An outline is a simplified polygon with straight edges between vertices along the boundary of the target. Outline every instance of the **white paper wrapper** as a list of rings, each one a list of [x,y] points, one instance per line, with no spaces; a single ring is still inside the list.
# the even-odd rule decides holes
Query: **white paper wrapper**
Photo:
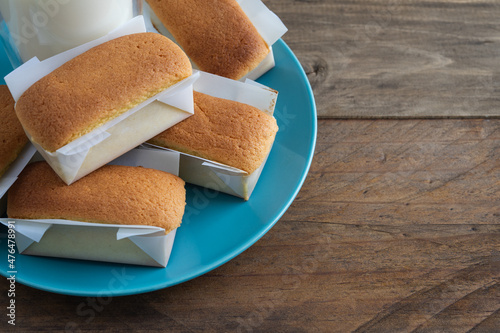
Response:
[[[45,150],[32,139],[30,133],[26,133],[33,144],[57,173],[68,185],[79,179],[168,128],[185,119],[193,114],[192,87],[197,78],[197,73],[167,89],[93,131],[59,149],[55,152],[49,152]],[[6,76],[5,80],[16,102],[31,85],[69,60],[95,46],[124,35],[146,31],[145,22],[142,16],[138,16],[120,28],[104,37],[57,55],[41,62],[35,57]]]
[[[275,63],[272,47],[272,45],[282,37],[287,31],[286,27],[276,14],[269,10],[261,0],[236,0],[264,40],[269,46],[270,52],[266,58],[254,69],[240,80],[250,79],[255,80],[274,67]],[[176,40],[164,26],[145,1],[143,11],[147,22],[148,30],[153,31],[158,31],[172,40]],[[192,67],[198,69],[194,63]]]
[[[8,190],[13,184],[17,180],[18,176],[36,152],[35,148],[32,144],[28,143],[23,149],[16,159],[9,167],[0,179],[0,217],[4,214],[6,209],[4,196]]]
[[[4,218],[0,222],[7,226],[9,221],[14,221],[16,232],[16,241],[18,252],[22,254],[44,256],[123,263],[159,267],[166,267],[168,262],[176,234],[176,230],[165,235],[165,230],[158,227],[104,224],[62,220],[29,220]],[[133,166],[140,166],[157,169],[172,173],[177,175],[179,163],[179,154],[174,152],[168,155],[159,154],[157,150],[147,149],[134,149],[112,162],[114,164]],[[40,159],[34,156],[33,160]]]
[[[248,201],[257,183],[266,161],[255,171],[251,174],[236,168],[188,154],[181,153],[179,176],[188,183],[194,184],[243,198]],[[253,106],[270,115],[273,115],[278,93],[276,91],[248,79],[245,83],[228,79],[200,71],[200,76],[194,86],[194,90],[209,95],[216,97],[235,101]],[[171,152],[173,150],[146,143],[141,147],[154,147],[166,152]]]

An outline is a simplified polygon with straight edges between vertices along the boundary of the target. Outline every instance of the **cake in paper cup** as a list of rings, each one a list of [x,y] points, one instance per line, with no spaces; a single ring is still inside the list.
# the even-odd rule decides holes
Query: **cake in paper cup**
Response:
[[[0,178],[4,175],[8,168],[17,158],[28,142],[28,138],[24,132],[23,128],[15,113],[14,106],[15,102],[7,86],[5,85],[0,85],[0,117],[2,124],[0,127]]]
[[[152,138],[147,144],[182,152],[179,176],[187,182],[241,197],[248,200],[256,184],[271,150],[278,130],[276,119],[272,115],[276,102],[277,92],[256,83],[244,83],[202,72],[194,88],[195,115]]]
[[[6,198],[5,194],[12,185],[17,179],[17,177],[29,161],[35,152],[35,148],[31,145],[15,113],[14,106],[15,102],[6,85],[0,85],[0,118],[2,121],[0,128],[0,216],[5,213],[6,205]]]
[[[171,154],[169,163],[165,163],[165,155],[161,156],[163,166],[160,170],[147,166],[154,166],[158,157],[155,151],[134,149],[113,162],[98,169],[70,185],[66,185],[45,161],[35,158],[23,171],[16,182],[8,192],[7,219],[0,219],[4,225],[12,221],[16,224],[16,239],[19,252],[23,254],[89,260],[105,261],[162,267],[167,265],[177,228],[181,225],[186,203],[186,193],[183,180],[169,171],[178,172],[179,154]]]
[[[56,172],[66,183],[70,184],[137,146],[154,135],[192,115],[192,85],[196,77],[192,75],[192,67],[185,53],[174,43],[160,34],[146,32],[143,17],[137,17],[119,30],[102,38],[50,58],[42,62],[32,59],[6,77],[6,81],[16,101],[16,113],[29,139]]]
[[[170,37],[180,45],[193,62],[194,67],[202,71],[237,80],[244,78],[256,79],[275,65],[272,46],[287,30],[279,18],[273,13],[259,0],[207,0],[203,1],[189,0],[184,1],[162,0],[148,0],[144,10],[149,16],[154,27],[163,34]]]

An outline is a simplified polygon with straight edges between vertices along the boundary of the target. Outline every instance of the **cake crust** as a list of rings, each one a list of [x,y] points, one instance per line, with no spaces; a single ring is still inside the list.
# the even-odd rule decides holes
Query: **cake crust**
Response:
[[[28,141],[28,139],[24,131],[22,126],[17,117],[14,108],[15,102],[7,86],[5,85],[0,85],[0,118],[2,122],[0,129],[0,177],[4,174],[10,165],[17,157]]]
[[[258,65],[269,53],[269,47],[245,13],[235,0],[147,0],[152,10],[194,63],[203,71],[232,79],[239,80]]]
[[[251,174],[264,162],[272,147],[278,128],[275,118],[252,106],[230,100],[215,97],[195,91],[194,96],[195,114],[187,119],[156,136],[148,141],[152,144],[176,150],[237,168]]]
[[[10,218],[29,219],[63,219],[99,223],[134,225],[149,225],[164,228],[167,233],[180,226],[185,207],[185,200],[186,194],[183,180],[176,176],[166,172],[148,168],[111,165],[106,165],[69,186],[62,181],[46,162],[37,162],[28,165],[23,171],[18,179],[8,192],[8,200],[7,213]]]
[[[69,61],[35,83],[21,96],[16,105],[17,116],[32,139],[49,152],[53,152],[80,137],[88,133],[158,93],[192,74],[192,67],[185,53],[174,43],[166,37],[155,33],[137,33],[115,39],[95,47]]]

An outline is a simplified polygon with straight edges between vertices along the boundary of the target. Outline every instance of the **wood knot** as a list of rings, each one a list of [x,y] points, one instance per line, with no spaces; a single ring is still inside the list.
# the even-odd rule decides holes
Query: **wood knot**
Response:
[[[328,64],[325,59],[317,56],[307,60],[305,64],[304,62],[302,65],[306,74],[307,74],[309,80],[312,86],[319,84],[325,81],[327,76],[328,70]]]

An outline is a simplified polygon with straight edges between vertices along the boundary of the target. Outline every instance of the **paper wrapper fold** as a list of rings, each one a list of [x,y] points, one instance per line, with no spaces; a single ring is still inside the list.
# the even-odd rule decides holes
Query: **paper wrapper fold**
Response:
[[[32,158],[36,151],[35,147],[32,144],[28,143],[23,149],[14,162],[10,165],[5,173],[0,178],[0,217],[5,213],[6,209],[6,193],[8,190],[14,183],[17,179],[19,175]]]
[[[286,27],[277,15],[267,8],[265,4],[259,0],[236,0],[245,13],[269,47],[270,52],[264,60],[254,69],[240,80],[250,79],[255,80],[274,67],[275,63],[272,45],[282,37],[287,31]],[[176,40],[169,31],[164,26],[146,2],[145,1],[143,11],[149,31],[157,31],[174,41]],[[198,69],[194,63],[192,67]]]
[[[192,115],[193,109],[192,87],[197,78],[197,74],[194,74],[103,125],[95,130],[77,139],[54,152],[49,152],[44,149],[32,139],[31,135],[27,132],[28,137],[40,153],[66,184],[70,184],[139,145],[159,133]],[[6,76],[5,80],[16,102],[31,85],[69,60],[97,45],[122,36],[146,31],[145,23],[142,16],[138,16],[117,30],[99,39],[62,53],[43,61],[33,58]]]
[[[249,199],[257,183],[261,173],[265,165],[267,158],[256,171],[250,174],[242,170],[226,165],[181,152],[179,175],[185,182],[201,186],[240,197],[246,200]],[[200,72],[200,75],[194,86],[195,91],[216,97],[235,101],[253,106],[270,115],[273,115],[278,93],[274,90],[248,79],[245,83],[202,72]],[[146,143],[140,147],[154,147],[166,153],[174,151],[170,149]]]
[[[175,237],[176,229],[165,235],[165,229],[151,226],[103,224],[64,220],[32,220],[4,218],[0,222],[7,226],[10,220],[15,225],[16,233],[16,243],[19,253],[29,255],[56,257],[121,263],[159,267],[166,267],[171,253]],[[111,163],[120,165],[139,166],[161,170],[178,175],[179,161],[179,154],[174,152],[168,155],[160,154],[156,150],[148,149],[134,149]],[[36,157],[32,160],[40,159]]]

